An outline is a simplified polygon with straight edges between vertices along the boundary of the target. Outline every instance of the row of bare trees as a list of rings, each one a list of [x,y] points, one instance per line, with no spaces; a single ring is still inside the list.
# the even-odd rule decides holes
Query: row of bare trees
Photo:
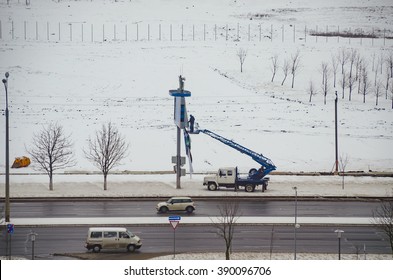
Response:
[[[34,134],[31,146],[26,149],[32,158],[35,169],[46,173],[49,177],[49,190],[53,191],[53,181],[54,171],[74,166],[76,163],[74,156],[73,143],[71,139],[71,135],[67,135],[61,125],[50,123],[47,127],[43,127],[39,133]],[[88,147],[83,151],[86,158],[94,164],[102,173],[104,177],[104,190],[107,190],[107,177],[110,170],[114,167],[118,165],[125,156],[129,147],[124,138],[110,121],[108,124],[102,126],[101,130],[97,130],[94,137],[88,139]]]
[[[290,58],[285,58],[282,66],[280,67],[278,58],[278,54],[275,54],[271,59],[271,66],[272,76],[271,83],[272,81],[273,83],[277,73],[281,68],[283,74],[283,78],[281,84],[283,86],[289,74],[292,75],[291,87],[293,88],[294,86],[295,77],[297,74],[301,66],[300,61],[301,57],[300,56],[300,51],[298,50],[293,54],[292,54]]]
[[[324,97],[324,102],[326,105],[326,97],[329,92],[336,91],[340,92],[342,99],[344,99],[346,94],[350,102],[356,89],[358,94],[362,96],[363,103],[366,103],[366,96],[373,93],[375,97],[375,105],[378,106],[380,96],[385,95],[385,99],[391,98],[393,107],[393,51],[385,52],[381,51],[379,57],[374,53],[371,60],[363,56],[355,49],[351,49],[341,48],[337,54],[331,56],[331,60],[321,62],[320,71],[322,75],[322,82],[320,87],[320,91]],[[310,80],[307,90],[309,97],[309,102],[311,102],[313,96],[319,93],[318,86],[315,85],[313,80]],[[372,62],[370,68],[370,60]]]

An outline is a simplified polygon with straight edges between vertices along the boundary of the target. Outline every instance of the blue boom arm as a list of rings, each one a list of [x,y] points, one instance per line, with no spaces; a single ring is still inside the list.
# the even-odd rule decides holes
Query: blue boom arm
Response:
[[[234,141],[227,139],[213,132],[206,129],[205,129],[197,131],[208,135],[213,138],[236,150],[249,156],[255,161],[264,167],[264,169],[263,176],[264,176],[270,173],[271,171],[276,170],[276,167],[271,160],[267,158],[261,154],[259,154],[243,146],[234,142]]]

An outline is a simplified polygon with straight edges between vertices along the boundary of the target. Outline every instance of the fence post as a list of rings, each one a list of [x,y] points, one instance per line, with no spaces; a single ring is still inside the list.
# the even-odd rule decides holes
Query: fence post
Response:
[[[362,45],[363,33],[361,28],[360,30],[360,37],[361,35],[360,40],[360,45]]]
[[[27,33],[26,28],[27,24],[25,20],[24,22],[24,39],[26,42],[27,38]]]
[[[326,44],[328,41],[328,26],[326,26],[326,37],[325,35],[326,39]]]
[[[0,19],[0,39],[2,39],[2,23]]]
[[[215,42],[217,39],[217,26],[215,23]]]
[[[251,38],[251,34],[249,33],[251,33],[250,28],[250,23],[248,26],[248,40],[249,42]]]
[[[193,42],[195,39],[195,26],[193,23]]]
[[[375,37],[374,32],[374,28],[373,26],[372,33],[372,46],[374,46],[374,35]]]
[[[273,40],[273,25],[271,25],[271,43]]]
[[[261,24],[259,24],[259,41],[261,42],[262,31],[261,30]]]
[[[61,41],[61,26],[60,21],[58,25],[59,37],[59,41]]]
[[[116,24],[114,24],[114,40],[115,42],[117,38],[116,37]]]
[[[337,36],[337,42],[339,42],[340,34],[340,29],[338,25]]]
[[[13,21],[11,22],[12,26],[12,39],[14,39],[14,22]]]
[[[49,22],[47,22],[47,41],[49,41]]]
[[[128,36],[127,23],[125,26],[125,40],[127,43],[128,39]]]
[[[70,41],[72,41],[72,23],[70,23]]]
[[[103,35],[102,40],[104,43],[105,39],[105,24],[103,24],[102,33],[102,37]]]
[[[386,39],[386,30],[384,27],[384,45],[385,47]]]
[[[349,28],[349,38],[348,36],[349,40],[349,44],[351,44],[351,36],[350,38],[351,34],[351,28]]]
[[[36,20],[36,40],[38,40],[38,23]]]
[[[293,30],[293,36],[294,44],[296,42],[295,35],[296,37],[295,25],[294,23]]]
[[[206,41],[206,26],[204,23],[204,41]]]
[[[306,43],[307,31],[307,26],[305,26],[305,30],[304,37]]]
[[[228,41],[228,24],[226,24],[226,41]]]
[[[159,39],[161,42],[161,24],[159,24]]]
[[[138,22],[136,25],[136,30],[137,32],[136,37],[136,41],[139,41],[139,31]]]
[[[94,34],[93,36],[94,32],[93,30],[94,28],[93,24],[91,24],[91,25],[91,42],[94,42]]]
[[[238,42],[240,39],[239,35],[239,31],[240,27],[238,22],[237,24],[237,38]]]
[[[316,43],[318,40],[318,25],[316,25],[316,33],[315,31]]]
[[[284,23],[282,26],[282,42],[284,42]]]

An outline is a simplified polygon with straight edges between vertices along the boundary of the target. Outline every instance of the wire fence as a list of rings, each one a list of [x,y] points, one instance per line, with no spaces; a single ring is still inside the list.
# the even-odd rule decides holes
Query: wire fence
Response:
[[[393,42],[390,30],[373,29],[369,30],[345,28],[338,26],[328,26],[322,27],[317,25],[312,27],[305,26],[301,27],[293,24],[285,25],[249,24],[172,24],[135,23],[131,24],[111,23],[90,23],[82,22],[78,23],[62,22],[55,23],[51,22],[0,20],[0,40],[5,41],[14,40],[18,41],[77,42],[100,42],[117,41],[121,42],[144,41],[220,41],[253,42],[309,43],[313,42],[317,43],[332,42],[365,45],[391,46]]]

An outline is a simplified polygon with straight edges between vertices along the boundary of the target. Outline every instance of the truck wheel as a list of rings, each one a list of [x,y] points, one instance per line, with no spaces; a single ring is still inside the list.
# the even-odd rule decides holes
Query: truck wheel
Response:
[[[262,186],[262,192],[264,192],[267,188],[267,184],[264,183]]]
[[[101,249],[101,246],[99,245],[94,245],[92,249],[93,252],[95,253],[99,253]]]
[[[249,184],[245,186],[245,191],[248,192],[254,192],[255,188],[255,186],[250,184]]]
[[[208,190],[213,191],[217,190],[217,185],[214,183],[209,183],[208,186]]]
[[[162,213],[164,213],[168,212],[169,209],[165,206],[162,207],[158,210]]]
[[[127,246],[127,251],[130,252],[134,252],[136,248],[135,245],[131,244]]]
[[[194,208],[190,206],[189,205],[186,209],[186,212],[190,214],[194,211]]]

